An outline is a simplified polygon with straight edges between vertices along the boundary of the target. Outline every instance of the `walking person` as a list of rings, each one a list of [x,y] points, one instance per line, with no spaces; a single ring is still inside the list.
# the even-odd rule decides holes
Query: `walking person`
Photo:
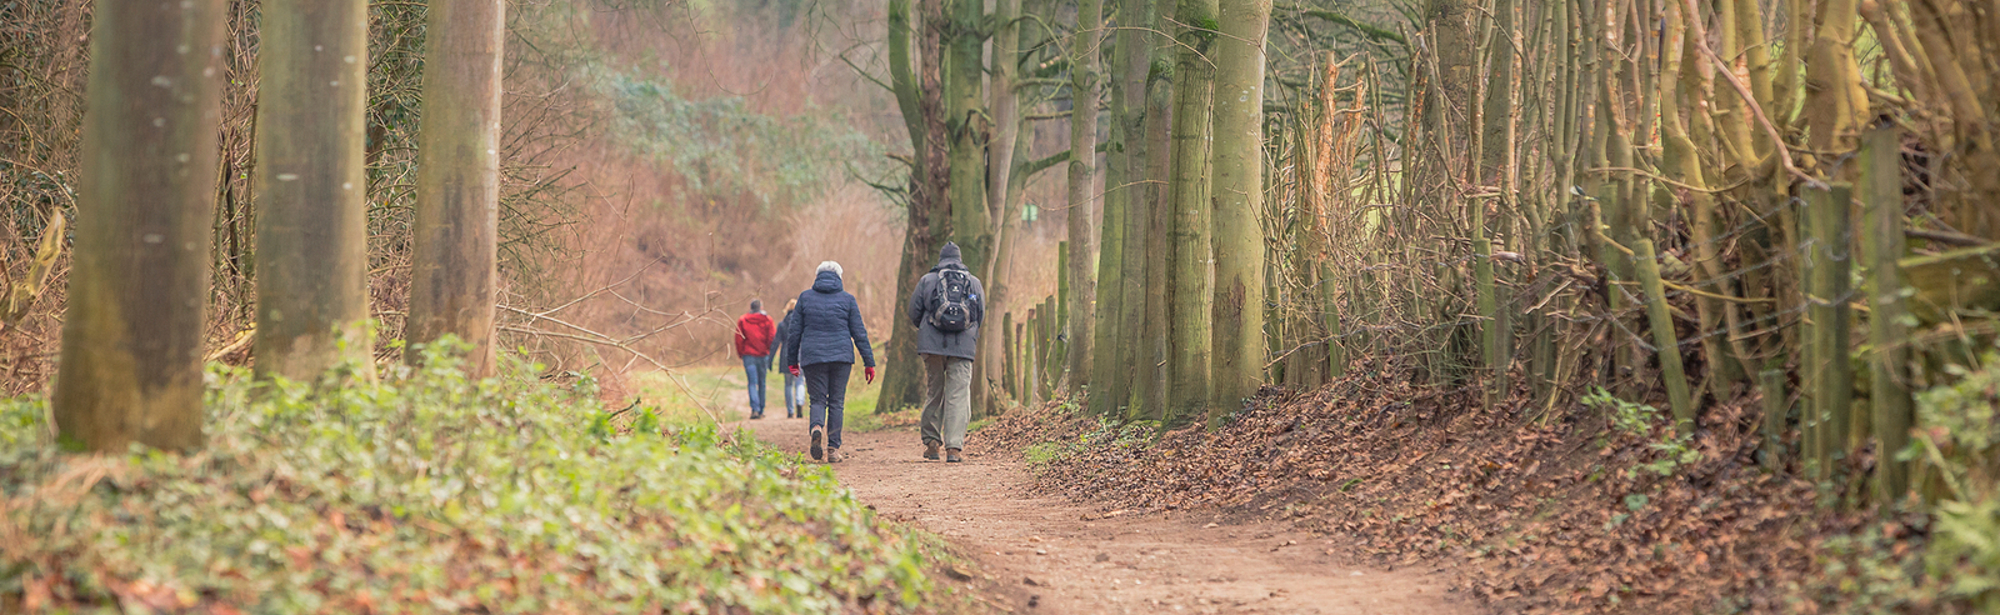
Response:
[[[748,400],[752,419],[762,419],[765,405],[766,374],[771,368],[771,351],[776,332],[772,319],[763,311],[761,300],[751,300],[750,311],[738,318],[733,348],[735,354],[743,363],[748,383]]]
[[[865,381],[872,384],[876,376],[875,361],[857,301],[842,288],[842,267],[835,261],[825,261],[818,266],[814,285],[798,297],[795,308],[796,326],[787,331],[783,360],[790,374],[804,376],[810,399],[810,453],[812,458],[830,463],[841,461],[842,430],[845,392],[857,350],[863,360]]]
[[[803,418],[806,412],[807,394],[803,378],[793,374],[788,370],[783,370],[782,375],[786,412],[786,418]],[[790,337],[789,332],[797,326],[795,317],[797,300],[789,300],[784,314],[777,325],[772,356],[783,357],[783,348],[789,347],[785,341]],[[778,370],[781,361],[773,361],[773,368]]]
[[[925,446],[924,459],[937,460],[941,446],[947,463],[963,462],[962,451],[971,411],[971,388],[979,327],[983,319],[983,284],[963,265],[960,249],[955,243],[947,242],[942,248],[939,262],[918,283],[909,299],[908,317],[917,330],[917,351],[923,358],[926,370],[926,401],[921,417],[920,432]]]

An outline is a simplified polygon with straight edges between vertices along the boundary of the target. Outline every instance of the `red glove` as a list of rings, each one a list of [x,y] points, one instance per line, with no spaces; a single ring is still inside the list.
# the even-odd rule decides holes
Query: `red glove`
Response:
[[[801,375],[800,367],[796,365],[788,366],[788,370],[791,375],[796,377]]]
[[[873,367],[866,367],[864,370],[864,379],[866,383],[871,384],[876,377],[876,369]]]

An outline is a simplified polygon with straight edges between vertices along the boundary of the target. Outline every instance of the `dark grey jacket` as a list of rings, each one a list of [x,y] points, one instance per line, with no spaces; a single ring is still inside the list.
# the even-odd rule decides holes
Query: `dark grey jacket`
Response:
[[[854,297],[843,290],[840,276],[830,271],[819,272],[812,289],[801,293],[791,316],[786,319],[791,324],[783,349],[783,364],[803,366],[824,363],[854,363],[857,349],[866,366],[873,368],[876,364],[857,302]]]
[[[772,362],[771,366],[773,371],[780,371],[782,360],[786,348],[790,348],[790,333],[796,326],[796,310],[788,310],[775,328],[775,334],[773,340],[773,347],[771,356],[778,359]]]
[[[958,247],[948,242],[941,254],[940,261],[918,283],[910,297],[908,305],[908,317],[917,330],[917,350],[919,354],[947,356],[972,360],[976,359],[978,334],[983,318],[983,303],[985,296],[982,282],[968,271],[968,276],[972,278],[972,294],[979,299],[978,308],[973,311],[971,324],[962,332],[939,331],[930,324],[928,315],[939,306],[938,293],[941,284],[938,272],[950,268],[965,270]]]

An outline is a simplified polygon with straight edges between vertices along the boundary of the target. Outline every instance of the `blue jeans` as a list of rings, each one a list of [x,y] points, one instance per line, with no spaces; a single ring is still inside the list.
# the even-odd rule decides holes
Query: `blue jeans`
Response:
[[[771,357],[767,356],[759,356],[743,355],[742,358],[748,382],[748,398],[752,416],[760,416],[764,413],[766,375],[770,368]]]
[[[793,417],[796,410],[801,409],[807,398],[802,377],[791,375],[788,370],[783,377],[783,385],[785,401],[787,412],[787,418]]]
[[[821,363],[803,366],[802,373],[806,381],[811,401],[810,425],[826,428],[827,446],[834,449],[841,448],[844,417],[844,400],[846,387],[853,367],[853,363]]]

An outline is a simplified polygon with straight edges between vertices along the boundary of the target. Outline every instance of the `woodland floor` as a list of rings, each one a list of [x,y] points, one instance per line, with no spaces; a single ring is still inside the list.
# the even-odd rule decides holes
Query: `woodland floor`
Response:
[[[1463,596],[1447,592],[1450,581],[1412,567],[1390,572],[1359,563],[1324,537],[1277,522],[1243,522],[1212,511],[1169,511],[1130,513],[1035,493],[1034,481],[1018,450],[974,446],[963,465],[925,461],[913,426],[846,434],[846,460],[833,468],[855,497],[888,519],[913,525],[946,538],[973,566],[965,574],[983,602],[1007,613],[1202,613],[1447,614],[1477,612]],[[783,410],[774,405],[764,420],[748,421],[743,395],[729,395],[725,420],[784,450],[804,452],[807,438],[807,421],[782,418]]]

